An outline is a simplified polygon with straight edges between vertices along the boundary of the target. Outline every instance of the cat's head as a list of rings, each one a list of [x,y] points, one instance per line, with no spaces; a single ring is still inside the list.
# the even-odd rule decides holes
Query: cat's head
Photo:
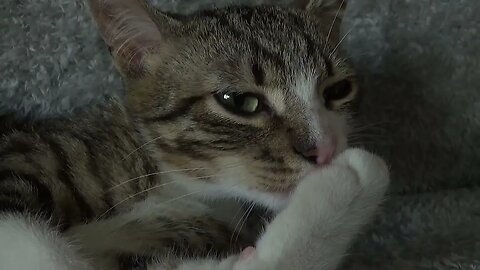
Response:
[[[139,0],[91,0],[90,6],[95,19],[126,85],[127,91],[126,105],[140,124],[147,137],[149,147],[162,163],[162,168],[177,170],[181,180],[193,189],[205,188],[221,195],[232,194],[272,206],[279,204],[283,194],[292,190],[305,174],[314,168],[326,164],[347,145],[349,106],[357,91],[353,72],[337,52],[339,18],[333,23],[342,1],[297,1],[298,7],[289,9],[277,7],[233,8],[202,12],[191,16],[171,15],[154,10]]]

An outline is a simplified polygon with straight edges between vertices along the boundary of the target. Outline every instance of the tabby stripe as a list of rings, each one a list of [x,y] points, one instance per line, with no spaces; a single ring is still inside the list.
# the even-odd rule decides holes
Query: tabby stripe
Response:
[[[141,157],[144,169],[144,173],[146,174],[158,172],[158,168],[151,163],[143,153],[141,156]],[[148,183],[146,186],[146,188],[152,187],[157,184],[156,177],[158,176],[152,175],[151,175],[143,179]]]
[[[231,151],[240,149],[245,146],[243,144],[239,145],[241,143],[239,142],[224,140],[218,140],[216,141],[209,141],[204,143],[203,146],[207,148],[211,148],[216,150],[225,151]],[[235,144],[236,142],[238,144],[236,145]]]
[[[250,46],[252,47],[255,54],[260,55],[270,60],[275,64],[273,65],[280,67],[281,69],[285,69],[285,64],[281,55],[282,54],[278,52],[276,53],[271,51],[261,45],[257,39],[251,38],[251,41]],[[239,17],[244,23],[245,24],[250,26],[253,18],[255,14],[255,10],[251,9],[246,9],[240,13],[240,17]]]
[[[193,96],[195,97],[191,97],[180,100],[179,105],[171,111],[166,114],[150,118],[144,119],[148,122],[153,122],[170,121],[175,120],[175,119],[184,115],[189,112],[193,105],[197,102],[202,99],[202,96]]]
[[[182,144],[177,146],[173,146],[165,142],[158,140],[154,142],[156,146],[166,152],[170,153],[187,152],[189,157],[193,157],[199,159],[209,159],[210,157],[200,152],[196,149],[192,149],[192,146],[187,144],[188,145]]]
[[[206,154],[198,150],[199,146],[201,146],[202,142],[200,141],[183,138],[179,137],[175,141],[177,145],[176,147],[177,151],[179,151],[184,152],[189,154],[189,156],[194,157],[200,159],[208,159],[211,157]]]
[[[21,202],[15,201],[15,202],[10,200],[4,199],[0,199],[0,214],[3,213],[25,213],[29,210],[27,206],[24,204],[19,203]]]
[[[146,256],[133,255],[121,254],[122,255],[117,255],[118,264],[119,266],[119,270],[146,270],[147,268],[148,263],[152,261],[152,258],[150,258]]]
[[[262,149],[260,155],[254,157],[255,159],[260,160],[271,162],[279,163],[283,163],[285,162],[283,157],[277,157],[273,156],[270,150],[266,148],[264,149]]]
[[[213,21],[216,22],[230,32],[235,38],[240,39],[241,39],[244,34],[244,32],[234,27],[230,24],[230,20],[224,15],[226,14],[221,14],[214,10],[205,10],[199,14],[203,17],[209,18]]]
[[[307,34],[308,31],[305,30],[305,22],[302,22],[298,15],[290,13],[289,14],[293,20],[292,20],[297,28],[300,29],[300,34],[304,39],[307,44],[307,51],[308,55],[312,56],[315,60],[317,59],[319,50],[318,50],[320,45],[316,43],[312,37]],[[333,64],[328,56],[322,51],[320,51],[320,55],[324,62],[327,73],[328,76],[332,76],[334,75],[333,68]]]
[[[17,190],[6,187],[2,187],[0,191],[0,199],[4,198],[13,199],[20,199],[24,200],[24,198],[22,198],[24,194]],[[13,179],[12,180],[13,182]]]
[[[40,211],[46,214],[51,215],[54,209],[54,205],[51,191],[49,189],[46,185],[35,176],[30,174],[18,173],[12,170],[5,170],[0,172],[0,182],[7,181],[21,181],[29,185],[33,189],[36,194],[36,197],[34,197],[36,200],[38,205],[33,206],[34,208],[38,207]],[[33,194],[28,194],[22,193],[20,197],[16,198],[16,199],[25,201],[29,201],[29,197]]]
[[[239,136],[243,134],[240,133],[244,133],[243,135],[248,135],[244,137],[251,137],[252,134],[260,134],[262,131],[262,129],[252,126],[240,124],[230,121],[221,120],[219,121],[215,121],[215,119],[206,118],[199,120],[200,124],[207,125],[213,129],[217,128],[225,130],[225,129],[229,129],[235,132],[236,135]]]
[[[219,136],[227,136],[229,137],[233,135],[237,136],[238,131],[234,130],[217,128],[213,127],[205,126],[199,126],[198,128],[203,131],[207,133],[212,134]]]
[[[22,129],[23,125],[16,117],[14,114],[5,114],[0,116],[0,135],[7,136],[17,131]]]
[[[236,150],[242,147],[240,146],[234,146],[232,145],[232,141],[222,140],[206,141],[192,140],[188,140],[187,142],[188,144],[192,144],[197,148],[203,148],[219,150],[226,151]],[[225,144],[223,145],[218,145],[220,144]]]
[[[57,172],[57,176],[62,183],[67,186],[73,195],[76,202],[77,202],[78,206],[82,212],[87,220],[93,218],[94,212],[92,208],[88,205],[87,201],[79,191],[75,185],[71,176],[71,170],[70,172],[71,164],[70,159],[60,144],[51,138],[43,137],[41,138],[47,143],[51,150],[54,154],[59,165]]]
[[[158,172],[158,169],[155,162],[152,160],[150,160],[148,156],[142,151],[138,151],[134,154],[138,154],[142,162],[144,171],[143,173],[147,174],[151,173]],[[134,181],[134,183],[138,183],[137,186],[139,186],[142,181],[147,183],[144,187],[145,189],[151,187],[152,187],[157,184],[157,177],[159,176],[151,175],[150,176],[143,178],[139,181]],[[133,135],[128,132],[126,133],[125,134],[126,138],[130,141],[132,148],[132,149],[136,149],[141,146],[142,143],[135,140]],[[137,128],[133,131],[136,133],[138,137],[142,137],[141,130],[140,132]],[[140,191],[143,189],[140,187],[138,187],[138,191]]]
[[[33,151],[34,147],[31,143],[20,140],[17,138],[13,138],[10,140],[6,142],[8,142],[7,146],[6,146],[0,150],[0,158],[3,157],[11,155],[20,154],[20,155],[29,153]]]
[[[238,143],[243,141],[239,140],[237,139],[239,138],[228,138],[224,139],[220,138],[215,140],[209,141],[207,142],[210,144],[224,144],[231,145],[233,143]]]
[[[112,197],[110,193],[110,188],[107,183],[100,175],[107,173],[106,171],[102,171],[99,167],[99,165],[96,154],[97,150],[94,144],[94,140],[89,138],[81,138],[77,136],[76,138],[83,143],[87,150],[88,162],[88,166],[89,170],[93,177],[96,177],[100,183],[102,187],[103,196],[103,200],[108,210],[114,205]],[[115,212],[113,208],[107,215],[113,214]],[[91,136],[92,139],[95,136]]]
[[[257,15],[255,9],[248,8],[241,11],[239,15],[243,22],[249,25],[251,25],[254,15]]]
[[[275,66],[282,70],[286,68],[286,65],[280,53],[276,53],[269,50],[259,43],[257,40],[251,39],[250,43],[250,47],[251,47],[254,54],[266,59],[270,60]]]
[[[263,171],[267,171],[271,173],[277,174],[281,174],[283,175],[288,174],[292,174],[297,173],[300,171],[295,169],[286,167],[264,167],[258,166],[257,168],[261,169]]]
[[[235,27],[231,22],[224,14],[220,14],[214,10],[209,10],[201,13],[204,17],[208,17],[212,19],[216,19],[217,22],[226,29],[230,31],[235,38],[241,40],[250,35],[241,28]],[[260,44],[255,38],[249,37],[250,41],[250,46],[253,52],[257,55],[259,55],[272,61],[274,65],[278,66],[282,69],[285,69],[285,64],[281,56],[281,54],[272,52]],[[244,18],[248,18],[248,21],[250,21],[253,14],[247,14]],[[249,27],[242,27],[246,29]]]

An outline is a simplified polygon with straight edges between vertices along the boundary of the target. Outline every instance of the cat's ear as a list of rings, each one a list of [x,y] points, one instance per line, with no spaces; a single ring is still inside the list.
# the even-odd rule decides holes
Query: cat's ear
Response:
[[[302,9],[306,11],[318,19],[321,30],[327,34],[330,42],[338,42],[339,40],[341,23],[344,15],[348,0],[295,0],[294,3],[296,7]]]
[[[141,74],[149,71],[149,62],[147,56],[151,56],[159,53],[165,46],[165,37],[160,28],[163,24],[167,24],[171,23],[171,18],[156,13],[155,18],[152,10],[145,1],[139,0],[88,0],[87,2],[91,12],[100,32],[112,55],[116,65],[120,72],[128,76]]]

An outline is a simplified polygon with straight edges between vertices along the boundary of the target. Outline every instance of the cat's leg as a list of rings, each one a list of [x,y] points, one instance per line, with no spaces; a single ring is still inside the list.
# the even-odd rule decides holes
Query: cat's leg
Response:
[[[384,162],[379,158],[365,151],[357,149],[350,149],[341,154],[329,167],[318,170],[307,177],[300,185],[294,194],[291,202],[288,207],[277,216],[267,228],[265,233],[257,243],[256,251],[249,257],[236,264],[235,270],[290,269],[314,269],[329,270],[337,268],[351,242],[362,226],[369,221],[381,202],[389,182],[388,169]]]
[[[65,270],[69,269],[82,270],[91,269],[85,260],[81,258],[76,254],[74,246],[60,236],[44,219],[31,217],[32,216],[16,213],[5,213],[0,213],[0,269],[17,270],[33,269],[40,270]]]

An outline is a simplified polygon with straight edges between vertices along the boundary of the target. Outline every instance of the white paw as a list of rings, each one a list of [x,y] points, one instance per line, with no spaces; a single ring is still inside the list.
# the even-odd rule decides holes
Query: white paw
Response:
[[[316,170],[308,175],[300,184],[294,194],[292,200],[292,204],[297,203],[301,204],[303,208],[311,209],[310,207],[322,205],[330,207],[340,207],[343,205],[347,205],[354,199],[361,188],[357,174],[347,164],[337,163],[339,164],[333,163],[327,167]]]
[[[389,183],[389,177],[388,168],[385,162],[379,157],[364,150],[358,149],[347,149],[334,160],[331,165],[318,169],[311,173],[301,182],[293,196],[291,204],[300,204],[302,209],[313,209],[308,207],[316,206],[316,209],[324,211],[318,208],[320,204],[333,209],[339,209],[348,205],[360,196],[365,197],[373,197],[378,199],[382,197]]]
[[[319,261],[333,267],[338,264],[342,256],[355,235],[372,216],[380,203],[389,181],[387,167],[381,158],[360,149],[349,149],[337,157],[329,166],[317,169],[303,179],[294,193],[288,206],[276,216],[266,229],[265,233],[257,243],[256,251],[248,250],[237,264],[235,270],[243,270],[317,269]]]
[[[352,148],[344,151],[334,162],[344,164],[353,170],[357,175],[364,192],[371,193],[383,193],[387,187],[390,181],[388,167],[382,158],[367,151],[357,148]]]

